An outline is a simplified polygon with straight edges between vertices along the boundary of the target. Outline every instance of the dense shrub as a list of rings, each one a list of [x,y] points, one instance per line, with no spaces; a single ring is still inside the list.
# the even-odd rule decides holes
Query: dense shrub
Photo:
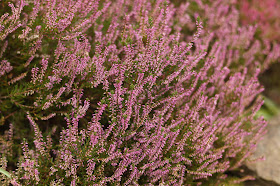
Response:
[[[267,20],[266,27],[262,26],[262,22],[256,22],[257,24],[253,25],[249,25],[250,22],[246,21],[252,16],[257,15],[242,9],[244,3],[248,3],[250,1],[240,1],[232,0],[228,1],[218,0],[190,0],[186,2],[179,0],[173,0],[178,7],[177,16],[177,22],[180,23],[179,28],[184,35],[185,33],[185,38],[189,37],[188,33],[193,33],[195,26],[193,21],[193,17],[199,15],[203,20],[206,26],[204,34],[204,37],[206,37],[213,47],[208,48],[208,53],[212,55],[218,53],[221,55],[215,56],[219,60],[228,66],[232,70],[238,69],[240,72],[245,66],[249,69],[255,69],[258,65],[262,72],[268,68],[270,64],[278,60],[280,56],[279,50],[280,50],[279,42],[263,36],[267,33],[267,30],[275,30],[274,27],[278,24],[270,24]],[[277,6],[275,6],[273,12],[278,11]],[[268,3],[268,1],[263,1],[263,3]],[[264,6],[265,11],[268,6]],[[245,12],[247,16],[243,16]],[[216,51],[218,47],[219,52]],[[253,73],[249,73],[250,76]]]
[[[193,185],[226,179],[225,171],[234,169],[249,159],[250,154],[265,131],[265,120],[253,117],[263,103],[258,94],[263,90],[257,79],[261,69],[271,61],[273,50],[266,49],[267,61],[254,65],[255,54],[254,50],[263,51],[250,43],[254,34],[252,27],[240,28],[235,21],[231,25],[225,20],[217,30],[210,30],[215,26],[210,23],[212,18],[200,11],[203,20],[208,28],[203,32],[203,21],[186,5],[182,5],[178,8],[168,1],[158,0],[100,1],[96,0],[46,1],[0,1],[0,52],[0,106],[1,128],[7,131],[1,137],[1,158],[2,169],[8,169],[11,179],[1,174],[3,184],[44,185],[138,185],[152,184],[157,185]],[[226,19],[238,20],[233,10]],[[201,2],[206,11],[215,11]],[[232,30],[224,29],[232,26]]]

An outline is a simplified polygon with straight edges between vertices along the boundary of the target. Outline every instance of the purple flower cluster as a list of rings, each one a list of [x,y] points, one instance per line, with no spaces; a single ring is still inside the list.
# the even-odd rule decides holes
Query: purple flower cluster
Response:
[[[258,95],[263,91],[257,79],[262,66],[268,65],[271,59],[264,63],[254,66],[255,45],[249,47],[254,34],[254,27],[238,28],[236,11],[228,14],[226,4],[224,9],[217,4],[211,7],[197,1],[205,10],[210,18],[208,24],[210,29],[215,24],[220,23],[222,28],[207,34],[199,17],[194,20],[187,14],[188,3],[177,8],[167,0],[133,0],[123,1],[73,0],[23,1],[16,0],[15,5],[10,4],[12,15],[4,14],[0,19],[0,41],[4,41],[0,56],[0,76],[4,76],[11,87],[21,83],[25,84],[24,92],[17,92],[10,95],[0,95],[0,102],[9,99],[24,111],[34,133],[34,148],[23,142],[23,155],[19,160],[18,169],[11,171],[12,179],[5,181],[15,185],[26,184],[55,185],[106,185],[110,184],[123,185],[194,185],[204,183],[214,175],[217,180],[225,178],[224,172],[236,168],[247,160],[265,131],[266,123],[262,117],[258,118],[254,117],[263,102]],[[10,41],[11,34],[28,48],[18,49],[25,60],[12,66],[3,55]],[[52,123],[64,127],[60,132],[59,142],[53,141],[55,130],[47,133],[39,129],[46,120],[53,122],[64,115],[64,124]],[[195,26],[195,33],[188,35],[182,32],[186,25]],[[29,101],[19,103],[11,98],[23,94]],[[24,67],[21,75],[14,77],[13,69]],[[239,51],[242,52],[245,62],[241,64]],[[213,10],[214,6],[219,6],[218,12]]]

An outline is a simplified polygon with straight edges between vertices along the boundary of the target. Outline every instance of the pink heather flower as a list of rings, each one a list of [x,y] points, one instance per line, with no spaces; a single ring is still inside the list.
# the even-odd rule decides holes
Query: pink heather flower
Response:
[[[21,26],[21,23],[19,19],[20,17],[21,11],[22,11],[24,6],[25,6],[24,0],[20,0],[17,4],[18,4],[16,7],[11,3],[9,1],[8,5],[11,9],[12,13],[12,15],[10,15],[7,13],[3,15],[1,15],[0,20],[0,40],[3,41],[9,34],[13,32]]]
[[[90,181],[94,181],[96,178],[95,174],[94,176],[94,171],[96,163],[92,161],[94,160],[91,159],[89,160],[88,161],[87,174],[89,182]]]
[[[23,149],[24,157],[24,161],[20,162],[19,167],[24,169],[24,175],[19,179],[28,180],[34,180],[37,184],[40,181],[38,169],[37,170],[38,165],[36,161],[31,159],[30,158],[30,154],[31,154],[29,150],[28,149],[27,143],[23,143]]]
[[[32,75],[32,80],[31,80],[33,84],[35,84],[38,77],[37,77],[39,70],[39,68],[37,67],[34,68],[33,67],[31,71]]]
[[[7,60],[2,60],[0,63],[0,77],[4,75],[5,73],[9,73],[13,68]]]
[[[42,138],[42,134],[36,123],[34,121],[32,117],[28,112],[27,115],[27,119],[28,119],[30,123],[33,128],[35,134],[35,138],[34,143],[36,148],[40,153],[42,156],[46,156],[46,148],[45,150],[46,145]]]

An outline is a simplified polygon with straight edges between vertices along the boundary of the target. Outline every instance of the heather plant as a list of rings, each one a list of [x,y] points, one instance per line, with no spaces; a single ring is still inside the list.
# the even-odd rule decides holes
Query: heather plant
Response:
[[[1,126],[5,131],[1,138],[1,178],[2,184],[23,185],[189,185],[195,185],[226,181],[226,171],[235,169],[246,161],[250,161],[249,157],[264,132],[266,123],[263,118],[254,116],[263,103],[258,94],[263,90],[257,78],[260,68],[245,60],[243,64],[232,65],[236,55],[228,54],[227,48],[231,46],[242,50],[241,38],[253,34],[253,30],[247,30],[237,41],[236,45],[229,43],[235,38],[229,33],[228,40],[223,43],[220,39],[213,40],[214,34],[226,36],[221,30],[207,34],[203,29],[203,22],[195,14],[195,28],[187,34],[181,34],[187,24],[193,25],[193,21],[179,19],[180,11],[185,17],[188,10],[187,6],[176,8],[168,1],[156,0],[100,1],[96,0],[64,1],[0,1],[1,10],[0,27],[1,46],[0,65],[1,85],[0,94]],[[254,56],[254,52],[245,52],[249,58]],[[234,25],[234,29],[238,29],[238,25]]]
[[[278,31],[280,27],[279,20],[280,12],[279,14],[280,4],[280,0],[263,1],[253,0],[251,1],[238,1],[240,12],[240,20],[243,25],[248,24],[253,24],[258,25],[258,30],[260,38],[264,40],[272,45],[280,42],[280,35]],[[269,69],[259,78],[261,82],[265,85],[266,89],[264,92],[265,95],[270,97],[275,102],[279,104],[278,93],[280,88],[279,83],[279,63],[278,63],[271,65]],[[267,112],[270,112],[268,108]],[[277,61],[279,62],[279,57]]]
[[[239,3],[241,15],[241,19],[243,24],[258,24],[262,32],[264,38],[268,39],[271,41],[280,41],[280,37],[279,32],[275,31],[280,29],[280,25],[279,19],[280,13],[279,14],[280,5],[280,1],[278,0],[263,1],[257,0],[251,0],[249,1],[240,1]]]
[[[215,1],[197,0],[187,1],[173,0],[174,4],[180,9],[176,11],[177,17],[177,27],[185,38],[189,37],[189,33],[193,33],[195,16],[199,14],[206,26],[204,34],[210,43],[211,47],[208,48],[208,54],[215,55],[215,53],[219,54],[217,59],[233,71],[239,71],[246,66],[247,66],[249,73],[246,74],[251,77],[250,69],[254,70],[258,66],[261,70],[260,81],[267,87],[263,94],[267,96],[274,97],[274,101],[278,100],[278,93],[272,92],[272,89],[277,90],[279,76],[277,72],[279,68],[275,62],[279,62],[280,57],[279,46],[279,42],[277,38],[269,37],[268,34],[277,35],[277,23],[276,19],[279,5],[279,2],[275,1],[237,1],[233,0],[229,1]],[[256,12],[250,11],[257,7],[261,8]],[[265,106],[262,110],[267,112],[271,111]],[[267,14],[271,12],[270,16],[263,15],[263,11]],[[249,20],[253,17],[255,17],[254,22]],[[262,14],[262,19],[256,18]],[[217,53],[217,47],[218,46],[219,52]]]
[[[213,55],[217,52],[217,48],[219,48],[219,52],[218,59],[231,69],[236,69],[238,72],[246,66],[248,70],[252,69],[253,70],[258,66],[262,72],[268,68],[273,63],[279,60],[280,55],[279,50],[279,43],[275,40],[271,40],[264,36],[267,29],[275,30],[272,23],[267,26],[265,30],[263,24],[250,25],[253,23],[244,21],[257,14],[242,9],[243,5],[249,2],[247,1],[240,1],[233,0],[229,1],[215,0],[193,0],[187,1],[173,0],[178,9],[176,12],[177,17],[175,26],[182,34],[185,38],[189,38],[189,33],[193,33],[195,28],[195,18],[198,14],[202,19],[206,26],[207,25],[203,34],[206,36],[207,40],[212,45],[208,49],[208,54]],[[264,10],[268,11],[272,7],[263,6]],[[262,1],[262,3],[268,3],[268,1]],[[274,12],[278,12],[276,7]],[[242,16],[246,13],[246,17]],[[248,73],[249,77],[252,73]],[[276,16],[271,16],[275,18]]]

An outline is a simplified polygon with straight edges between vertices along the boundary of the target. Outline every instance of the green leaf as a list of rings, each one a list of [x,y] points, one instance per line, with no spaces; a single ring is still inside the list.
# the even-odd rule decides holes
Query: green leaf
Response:
[[[280,113],[280,109],[273,101],[268,98],[264,96],[263,95],[264,99],[264,103],[260,110],[256,113],[255,117],[257,118],[261,116],[262,116],[267,120],[276,115]]]
[[[4,171],[1,167],[0,169],[0,173],[1,173],[8,177],[8,178],[12,178],[11,177],[10,173],[5,170]]]
[[[280,110],[277,106],[273,101],[266,97],[264,97],[264,105],[267,109],[272,115],[277,115],[280,111]]]

